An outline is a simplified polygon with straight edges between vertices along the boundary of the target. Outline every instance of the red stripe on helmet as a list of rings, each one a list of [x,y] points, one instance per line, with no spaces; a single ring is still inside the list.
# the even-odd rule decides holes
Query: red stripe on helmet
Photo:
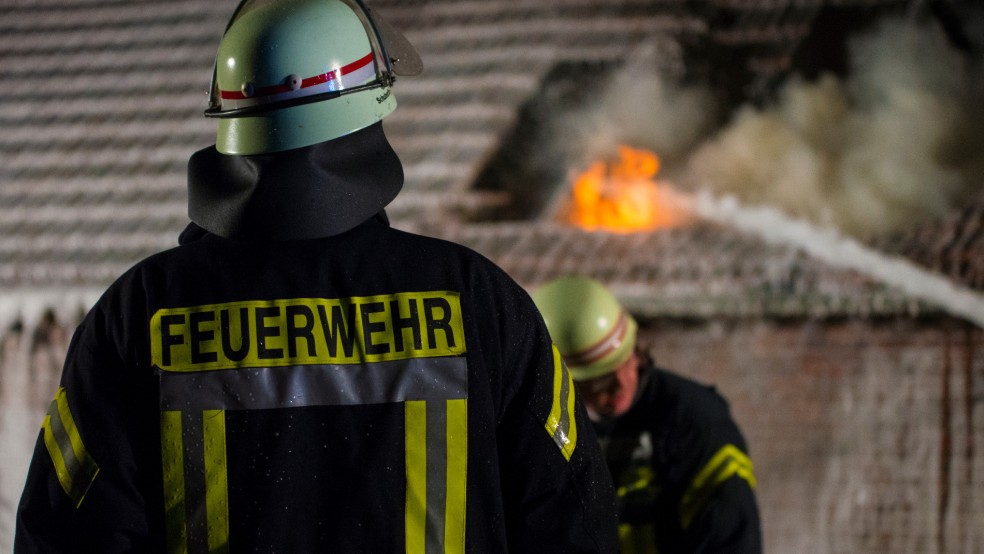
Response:
[[[628,329],[627,317],[625,311],[621,310],[615,325],[611,331],[600,340],[594,344],[583,350],[569,354],[564,357],[568,364],[572,366],[587,366],[605,357],[618,348],[625,340]]]
[[[323,84],[336,80],[340,77],[360,69],[371,63],[375,57],[371,52],[363,57],[340,68],[328,72],[305,78],[301,82],[301,89]],[[241,100],[256,99],[277,94],[288,92],[292,90],[287,83],[258,88],[252,95],[247,96],[240,90],[220,90],[220,98],[227,100]]]

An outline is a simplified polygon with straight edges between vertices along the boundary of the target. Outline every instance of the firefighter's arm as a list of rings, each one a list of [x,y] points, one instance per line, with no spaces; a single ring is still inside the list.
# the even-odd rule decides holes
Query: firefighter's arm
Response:
[[[569,372],[552,344],[538,315],[534,311],[530,323],[515,340],[510,365],[516,371],[511,375],[520,382],[500,421],[498,437],[503,470],[504,497],[510,543],[515,551],[560,552],[613,552],[617,550],[617,525],[613,486],[592,426],[578,399]]]
[[[131,409],[135,397],[142,392],[126,372],[122,361],[93,340],[96,335],[88,317],[73,338],[60,383],[44,416],[17,514],[15,544],[16,553],[47,552],[94,552],[155,551],[144,544],[149,534],[146,500],[141,491],[147,469],[138,467],[134,451],[134,430],[141,416]]]
[[[759,515],[754,492],[756,484],[752,462],[746,452],[744,443],[735,425],[730,420],[716,424],[718,428],[732,429],[730,442],[716,443],[693,476],[680,501],[679,513],[683,536],[683,543],[687,551],[703,553],[724,553],[759,554],[762,549]]]
[[[721,553],[758,554],[762,552],[759,516],[753,491],[748,482],[742,479],[733,477],[720,484],[702,512],[692,520],[684,531],[684,542],[687,546],[687,551],[703,553]]]

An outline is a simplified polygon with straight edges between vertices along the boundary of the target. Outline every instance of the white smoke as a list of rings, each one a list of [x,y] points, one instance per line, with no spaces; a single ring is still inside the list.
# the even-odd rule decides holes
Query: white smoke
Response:
[[[660,39],[646,44],[637,50],[615,74],[603,77],[605,81],[593,101],[579,109],[559,108],[547,122],[548,128],[543,137],[552,149],[582,167],[573,168],[579,171],[594,161],[613,156],[619,144],[649,149],[668,161],[684,157],[709,130],[715,118],[716,110],[710,91],[702,88],[679,86],[678,81],[683,69],[683,55],[678,44],[668,39]],[[544,163],[557,163],[552,157]]]
[[[886,18],[873,32],[849,39],[850,75],[845,81],[829,73],[812,82],[794,76],[782,87],[777,104],[761,110],[747,105],[732,114],[729,124],[705,140],[718,117],[713,95],[706,89],[677,84],[683,63],[681,51],[670,41],[655,42],[638,51],[618,73],[608,78],[595,103],[549,120],[546,137],[554,139],[544,163],[556,163],[558,158],[573,160],[577,172],[599,158],[611,157],[619,143],[648,149],[660,154],[676,183],[693,191],[706,190],[735,196],[744,204],[774,206],[788,214],[868,240],[947,213],[984,187],[984,98],[980,68],[952,46],[938,24]]]
[[[796,78],[787,83],[776,106],[760,111],[747,106],[738,111],[729,125],[691,154],[683,181],[694,187],[733,194],[746,204],[773,205],[796,217],[831,226],[864,239],[878,236],[948,212],[984,184],[984,152],[978,147],[984,139],[982,105],[968,60],[950,45],[939,26],[902,20],[886,20],[871,34],[850,40],[850,77],[844,82],[829,74],[812,83]]]

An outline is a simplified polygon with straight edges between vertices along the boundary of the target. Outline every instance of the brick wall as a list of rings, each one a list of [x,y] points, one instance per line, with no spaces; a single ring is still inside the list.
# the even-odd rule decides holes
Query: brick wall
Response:
[[[771,553],[984,553],[984,450],[984,331],[950,320],[771,321],[757,320],[641,321],[641,336],[662,366],[717,386],[729,401],[747,440],[755,463],[766,550]],[[56,388],[67,337],[64,329],[43,319],[35,331],[7,333],[0,341],[0,438],[5,445],[0,466],[0,551],[11,550],[13,514],[41,417]]]
[[[984,552],[984,435],[984,332],[955,321],[912,321],[771,322],[745,321],[683,323],[668,321],[644,322],[642,336],[661,365],[715,386],[727,397],[748,441],[756,470],[767,552],[882,553]]]
[[[30,325],[25,332],[19,325],[12,330],[0,330],[0,442],[3,446],[0,450],[0,552],[11,552],[16,508],[24,485],[27,469],[45,412],[57,389],[68,343],[69,331],[49,313],[44,315],[36,325]]]

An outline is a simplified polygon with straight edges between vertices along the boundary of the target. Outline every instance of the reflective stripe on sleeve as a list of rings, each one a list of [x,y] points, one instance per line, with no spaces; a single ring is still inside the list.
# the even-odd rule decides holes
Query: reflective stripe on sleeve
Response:
[[[577,436],[576,422],[574,418],[575,396],[571,376],[556,347],[552,345],[553,361],[553,389],[551,409],[545,424],[545,429],[560,449],[565,458],[569,461],[576,446]]]
[[[99,467],[86,450],[68,404],[66,391],[63,387],[58,389],[55,399],[51,403],[42,424],[44,442],[55,469],[56,475],[63,490],[73,500],[76,509],[80,504],[99,471]]]
[[[713,495],[717,487],[732,477],[736,477],[746,480],[750,486],[754,488],[756,484],[751,459],[737,447],[731,444],[726,444],[713,455],[708,463],[700,470],[683,496],[680,505],[681,522],[684,529],[688,528],[695,518],[704,508]]]

